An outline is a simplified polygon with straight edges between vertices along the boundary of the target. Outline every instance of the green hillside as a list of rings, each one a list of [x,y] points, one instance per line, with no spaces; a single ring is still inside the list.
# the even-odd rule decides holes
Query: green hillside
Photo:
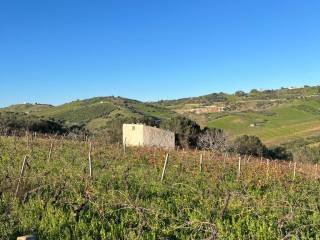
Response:
[[[161,101],[157,103],[172,110],[183,114],[199,123],[202,127],[217,128],[223,128],[232,140],[237,136],[245,134],[256,135],[262,139],[266,144],[271,145],[291,141],[297,138],[303,138],[316,135],[320,135],[320,86],[311,87],[306,86],[301,88],[283,88],[276,90],[269,90],[259,91],[254,89],[247,93],[239,91],[234,94],[227,94],[221,93],[189,98],[175,100]],[[219,112],[197,113],[197,111],[205,110],[211,106],[225,107],[225,111]]]
[[[8,107],[1,109],[0,108],[0,112],[14,112],[25,113],[29,114],[30,113],[34,114],[50,109],[54,107],[52,105],[44,104],[35,104],[25,103],[27,104],[22,104],[12,105]]]
[[[164,100],[154,103],[174,110],[187,109],[191,107],[197,107],[210,105],[215,104],[223,103],[235,109],[232,110],[236,110],[238,105],[242,105],[239,103],[246,103],[265,102],[263,101],[270,102],[272,99],[272,102],[283,101],[289,101],[293,99],[302,98],[311,98],[320,95],[320,86],[303,86],[305,87],[291,88],[284,88],[272,90],[261,90],[253,89],[248,93],[242,91],[238,91],[233,94],[221,93],[212,93],[204,96],[184,98],[175,100]]]
[[[50,118],[63,121],[68,125],[84,125],[89,130],[93,132],[107,128],[110,123],[116,119],[139,119],[148,118],[156,120],[166,119],[177,114],[176,113],[160,106],[155,106],[151,104],[129,99],[118,97],[97,97],[95,98],[75,101],[54,107],[49,105],[31,104],[14,105],[0,110],[0,112],[12,112],[25,113],[38,116],[44,118]]]
[[[229,135],[234,136],[245,134],[256,135],[262,139],[267,144],[273,144],[285,142],[297,138],[311,136],[320,134],[320,100],[295,100],[294,102],[288,103],[262,111],[252,111],[227,113],[223,116],[219,117],[213,115],[209,115],[208,118],[207,126],[212,128],[216,127],[224,129]]]
[[[98,97],[85,100],[78,100],[58,106],[39,104],[28,104],[14,105],[6,108],[0,109],[0,113],[5,112],[21,113],[36,116],[45,119],[53,119],[64,122],[68,126],[83,126],[88,130],[95,133],[102,133],[107,130],[117,131],[123,122],[137,122],[154,123],[181,114],[195,121],[203,127],[224,129],[231,139],[244,134],[256,135],[269,145],[288,142],[300,138],[320,135],[320,86],[310,87],[306,86],[302,88],[283,88],[276,90],[269,90],[259,91],[254,89],[247,93],[240,91],[233,94],[217,93],[196,97],[147,103],[119,97]],[[222,112],[209,112],[211,106],[224,107]]]

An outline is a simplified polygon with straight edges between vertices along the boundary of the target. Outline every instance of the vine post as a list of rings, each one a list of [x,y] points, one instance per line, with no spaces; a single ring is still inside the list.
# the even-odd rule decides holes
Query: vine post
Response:
[[[161,178],[161,182],[162,182],[164,178],[167,165],[169,157],[169,153],[166,154],[166,155],[164,164],[162,173]]]

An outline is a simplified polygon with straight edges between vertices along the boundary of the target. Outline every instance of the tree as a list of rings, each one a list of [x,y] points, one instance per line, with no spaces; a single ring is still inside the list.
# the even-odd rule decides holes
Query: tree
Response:
[[[161,128],[170,130],[171,131],[175,133],[176,143],[176,145],[185,148],[196,147],[197,145],[198,137],[201,132],[201,129],[199,125],[195,122],[187,118],[180,116],[165,120],[160,124]]]
[[[259,94],[259,91],[256,89],[252,89],[250,92],[250,94],[257,95],[255,94]]]
[[[248,95],[244,92],[242,91],[241,91],[236,91],[235,94],[235,96],[240,97],[244,97]]]
[[[223,131],[224,130],[213,128],[215,129],[211,129],[205,128],[199,136],[198,139],[198,144],[199,148],[207,150],[211,150],[221,152],[225,151],[226,147],[226,137]]]

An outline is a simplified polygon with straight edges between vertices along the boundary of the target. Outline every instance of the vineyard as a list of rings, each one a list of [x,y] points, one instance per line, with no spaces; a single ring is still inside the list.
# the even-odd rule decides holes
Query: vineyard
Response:
[[[66,139],[59,137],[48,137],[25,136],[21,137],[0,137],[0,239],[16,239],[19,235],[33,234],[39,239],[212,239],[320,239],[320,188],[317,165],[302,164],[297,162],[275,161],[251,157],[200,151],[180,150],[168,152],[159,149],[131,148],[124,149],[121,145],[109,145],[98,139]]]

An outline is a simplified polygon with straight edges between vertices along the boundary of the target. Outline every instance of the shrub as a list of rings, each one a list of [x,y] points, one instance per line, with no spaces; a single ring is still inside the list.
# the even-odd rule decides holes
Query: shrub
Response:
[[[291,152],[288,152],[286,148],[278,146],[271,148],[266,151],[265,157],[267,157],[273,159],[290,160],[294,159],[293,158],[293,156]]]
[[[246,155],[261,156],[272,159],[287,160],[291,160],[293,157],[292,153],[288,151],[285,147],[280,146],[276,146],[271,148],[267,148],[257,136],[252,136],[244,135],[239,137],[238,137],[235,141],[233,145],[233,151],[242,155]]]
[[[164,121],[160,124],[160,128],[167,129],[175,133],[176,143],[176,145],[185,148],[195,147],[197,146],[199,134],[201,133],[201,129],[199,125],[195,122],[187,118],[178,116],[180,117],[178,117],[172,118]]]
[[[240,155],[245,155],[262,156],[266,153],[267,149],[266,147],[257,136],[252,136],[245,135],[238,137],[234,142],[233,146],[233,150],[237,153],[242,154]]]
[[[225,150],[226,146],[226,137],[222,129],[215,129],[217,128],[211,129],[205,128],[199,136],[198,139],[198,147],[201,149],[217,151],[222,152]]]
[[[51,119],[42,118],[21,113],[13,113],[7,112],[0,114],[0,130],[7,133],[16,132],[18,133],[27,131],[43,133],[57,133],[61,134],[67,132],[67,128],[62,124],[64,123],[56,121]]]

